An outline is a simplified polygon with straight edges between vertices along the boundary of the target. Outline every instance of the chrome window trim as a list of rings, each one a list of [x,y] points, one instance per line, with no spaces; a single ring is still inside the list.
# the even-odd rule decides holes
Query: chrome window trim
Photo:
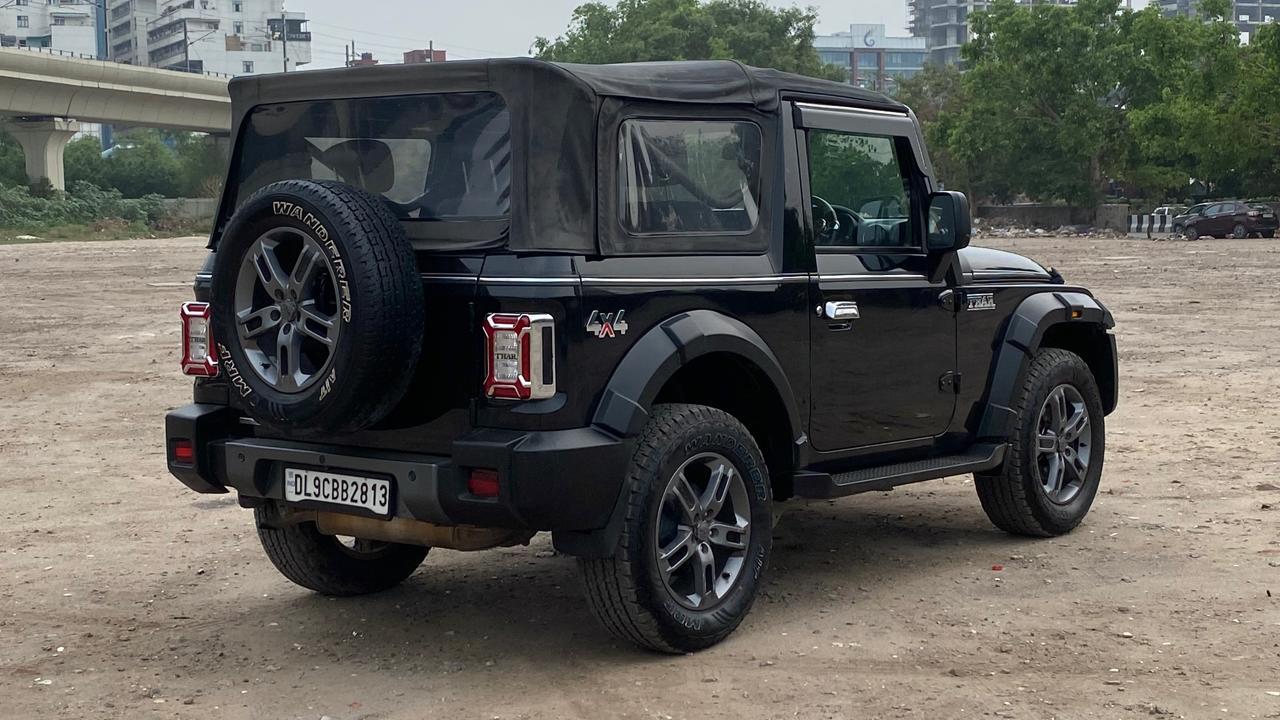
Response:
[[[912,281],[929,280],[925,275],[914,273],[891,273],[885,274],[863,273],[861,274],[826,274],[817,276],[820,281],[838,282],[843,281],[880,281],[884,282],[895,281]]]

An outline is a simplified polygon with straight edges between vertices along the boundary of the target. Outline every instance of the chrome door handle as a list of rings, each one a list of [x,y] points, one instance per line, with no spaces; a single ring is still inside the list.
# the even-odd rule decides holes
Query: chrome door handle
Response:
[[[860,313],[857,303],[852,301],[843,301],[841,302],[827,302],[824,307],[824,314],[826,318],[833,320],[851,320],[860,318]]]

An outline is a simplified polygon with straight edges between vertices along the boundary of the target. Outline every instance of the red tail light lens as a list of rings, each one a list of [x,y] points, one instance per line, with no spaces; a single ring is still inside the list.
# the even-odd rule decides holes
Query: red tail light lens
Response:
[[[182,321],[182,357],[181,366],[184,374],[193,376],[212,377],[218,375],[218,364],[213,348],[213,340],[211,330],[211,307],[206,303],[191,302],[183,304],[180,314]]]
[[[546,399],[556,394],[554,319],[547,314],[492,314],[487,316],[483,327],[486,345],[486,377],[483,384],[486,397],[515,400]]]
[[[477,497],[488,498],[496,498],[499,494],[499,476],[496,470],[472,469],[469,475],[467,486],[469,494]]]
[[[175,463],[193,465],[194,463],[194,447],[190,440],[181,439],[174,441],[172,448],[172,458]]]

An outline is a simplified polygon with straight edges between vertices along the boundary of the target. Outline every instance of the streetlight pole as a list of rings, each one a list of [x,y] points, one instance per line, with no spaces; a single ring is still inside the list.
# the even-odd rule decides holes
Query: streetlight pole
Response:
[[[281,40],[283,60],[283,72],[287,73],[289,68],[288,65],[287,40],[287,14],[283,1],[281,7]]]

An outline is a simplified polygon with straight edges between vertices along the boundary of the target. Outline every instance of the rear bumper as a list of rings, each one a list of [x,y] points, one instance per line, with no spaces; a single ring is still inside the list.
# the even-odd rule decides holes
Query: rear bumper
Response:
[[[284,501],[284,466],[301,466],[348,474],[368,474],[394,480],[394,516],[437,523],[544,530],[593,531],[608,525],[615,509],[632,448],[631,444],[593,428],[538,432],[476,429],[455,440],[450,457],[403,453],[311,443],[245,437],[237,414],[225,406],[193,404],[176,409],[166,416],[167,459],[170,472],[191,489],[205,494],[235,491],[251,506],[255,500]],[[498,498],[476,498],[467,492],[467,477],[473,467],[498,471],[500,489]],[[172,449],[179,440],[189,440],[195,448],[194,463],[176,463]]]

